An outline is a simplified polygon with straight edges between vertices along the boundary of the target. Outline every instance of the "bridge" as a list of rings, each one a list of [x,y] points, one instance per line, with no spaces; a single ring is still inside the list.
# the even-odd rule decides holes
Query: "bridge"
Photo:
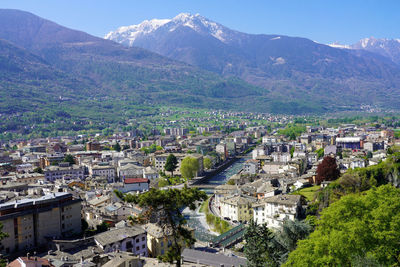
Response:
[[[218,236],[212,240],[211,245],[213,247],[219,247],[228,248],[234,245],[243,240],[243,238],[246,227],[244,224],[239,224],[239,225],[224,233],[219,236]]]
[[[194,187],[204,189],[213,189],[218,186],[220,185],[218,184],[192,184],[187,186],[192,188]]]

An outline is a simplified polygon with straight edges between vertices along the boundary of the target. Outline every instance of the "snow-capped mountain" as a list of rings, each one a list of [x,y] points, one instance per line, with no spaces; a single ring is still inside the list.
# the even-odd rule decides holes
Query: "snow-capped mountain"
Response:
[[[394,62],[398,64],[400,64],[400,39],[388,39],[369,37],[371,38],[365,38],[356,43],[351,46],[352,49],[360,49],[379,54],[386,57],[390,59]]]
[[[302,99],[321,99],[327,103],[333,101],[343,103],[343,95],[348,94],[360,96],[356,100],[352,97],[348,98],[352,105],[355,101],[363,101],[380,98],[381,88],[393,89],[393,84],[400,83],[400,67],[390,60],[379,55],[358,49],[342,49],[352,47],[335,44],[331,46],[320,44],[309,39],[272,34],[249,34],[236,31],[219,24],[197,14],[194,15],[183,13],[171,19],[145,21],[137,25],[125,26],[107,34],[106,39],[114,40],[127,46],[137,46],[176,60],[229,77],[235,77],[257,86],[261,87],[275,95],[283,95],[286,100],[295,101]]]
[[[400,39],[395,39],[377,38],[372,37],[368,38],[364,38],[354,44],[350,45],[344,45],[337,42],[328,45],[335,48],[363,50],[377,54],[388,58],[395,63],[400,64]]]
[[[161,26],[165,32],[172,32],[178,30],[179,27],[186,27],[200,34],[210,35],[223,42],[228,43],[238,33],[229,29],[198,14],[193,15],[188,13],[182,13],[171,19],[158,19],[146,20],[139,24],[128,26],[123,26],[107,34],[104,38],[112,40],[128,46],[134,46],[136,42],[141,40],[139,39],[154,34]]]

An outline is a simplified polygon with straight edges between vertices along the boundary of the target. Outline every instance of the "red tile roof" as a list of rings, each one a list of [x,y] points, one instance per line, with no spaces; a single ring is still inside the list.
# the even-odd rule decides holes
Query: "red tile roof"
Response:
[[[29,263],[34,263],[38,264],[39,263],[44,267],[54,267],[48,260],[43,258],[30,256],[30,258],[24,257],[17,258],[17,259],[7,265],[9,267],[18,267],[22,266],[21,262],[25,263],[25,264],[29,265]]]
[[[145,178],[126,178],[124,181],[125,184],[142,183],[149,183],[149,179]]]

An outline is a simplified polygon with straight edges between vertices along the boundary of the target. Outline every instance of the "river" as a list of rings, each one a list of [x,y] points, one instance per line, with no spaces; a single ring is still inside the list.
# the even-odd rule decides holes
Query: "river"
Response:
[[[199,213],[197,208],[197,211],[192,211],[186,208],[183,213],[187,221],[188,226],[195,229],[195,238],[201,241],[206,242],[211,241],[216,234],[211,232],[206,225],[205,215],[203,213]],[[251,154],[249,154],[249,157],[241,158],[236,161],[229,167],[223,171],[208,180],[205,184],[213,184],[218,185],[225,184],[229,179],[232,176],[239,172],[243,167],[244,162],[249,159]],[[201,189],[208,194],[212,194],[214,189]]]

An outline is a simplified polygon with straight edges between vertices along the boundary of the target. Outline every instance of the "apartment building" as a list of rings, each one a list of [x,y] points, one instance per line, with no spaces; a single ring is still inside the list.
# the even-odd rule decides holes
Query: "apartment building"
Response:
[[[84,167],[82,167],[75,165],[69,166],[69,164],[67,163],[61,163],[57,166],[51,166],[47,167],[44,171],[45,179],[48,181],[54,182],[55,180],[64,179],[66,180],[71,179],[84,179]]]
[[[2,231],[9,235],[0,242],[0,253],[7,254],[22,250],[27,250],[46,245],[49,239],[60,238],[64,238],[80,232],[81,230],[81,200],[73,198],[72,194],[63,192],[50,194],[37,198],[28,198],[0,204],[0,221],[3,225]]]

